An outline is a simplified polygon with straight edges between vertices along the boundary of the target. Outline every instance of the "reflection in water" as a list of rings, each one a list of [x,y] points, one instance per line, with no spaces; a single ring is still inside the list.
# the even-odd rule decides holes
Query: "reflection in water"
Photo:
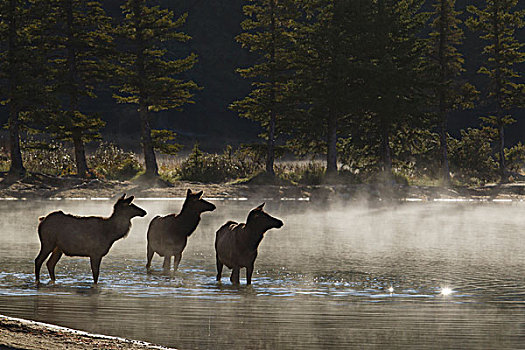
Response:
[[[440,294],[444,296],[448,296],[454,292],[451,288],[447,287],[443,287],[440,292]]]
[[[38,288],[34,285],[33,260],[39,249],[36,218],[58,208],[77,214],[98,215],[111,212],[111,203],[65,203],[0,203],[3,216],[0,238],[0,314],[28,318],[93,332],[139,339],[184,349],[277,348],[405,348],[409,345],[418,348],[520,348],[525,338],[525,242],[522,231],[525,224],[522,205],[423,204],[417,203],[390,208],[342,207],[320,212],[310,203],[267,203],[268,209],[284,220],[285,228],[268,232],[260,247],[252,286],[231,286],[227,269],[220,285],[215,280],[214,232],[227,220],[244,221],[249,209],[261,203],[216,201],[217,210],[203,219],[198,229],[190,238],[178,271],[172,277],[161,274],[161,258],[154,258],[152,275],[145,274],[147,224],[155,215],[178,211],[182,202],[145,201],[141,204],[150,214],[144,219],[134,219],[130,237],[116,243],[102,264],[99,286],[93,287],[88,259],[64,257],[57,266],[57,283],[51,286],[45,267],[42,272],[42,285]]]

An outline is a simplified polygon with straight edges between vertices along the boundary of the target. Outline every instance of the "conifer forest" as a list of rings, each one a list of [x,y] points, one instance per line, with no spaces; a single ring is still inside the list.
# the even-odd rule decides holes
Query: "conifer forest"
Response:
[[[0,170],[16,179],[34,171],[60,176],[120,178],[138,176],[217,182],[257,176],[291,182],[425,182],[443,185],[514,181],[521,179],[525,156],[525,18],[525,3],[517,0],[243,0],[216,1],[1,0],[0,5],[0,119],[4,125],[0,139]],[[178,163],[170,167],[161,160],[178,156]],[[288,166],[282,160],[307,160],[299,165]]]

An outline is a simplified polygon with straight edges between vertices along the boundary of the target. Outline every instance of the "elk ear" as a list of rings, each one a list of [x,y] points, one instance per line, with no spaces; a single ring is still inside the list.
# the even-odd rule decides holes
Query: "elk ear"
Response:
[[[119,198],[118,200],[119,202],[124,200],[126,195],[125,193],[120,197]]]
[[[203,194],[203,191],[201,191],[195,194],[195,196],[199,198],[200,200]]]
[[[124,200],[125,203],[130,204],[131,204],[132,200],[133,202],[134,196],[131,196]]]
[[[187,192],[186,196],[189,197],[192,193],[191,189],[188,189]]]
[[[265,204],[266,203],[263,203],[254,209],[258,210],[262,210]]]

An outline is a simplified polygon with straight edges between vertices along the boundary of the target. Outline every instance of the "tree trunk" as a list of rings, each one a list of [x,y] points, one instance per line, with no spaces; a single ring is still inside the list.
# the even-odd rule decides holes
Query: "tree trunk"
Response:
[[[150,177],[154,177],[158,176],[158,168],[151,135],[151,128],[149,123],[149,119],[146,105],[141,102],[139,111],[141,122],[141,137],[142,145],[146,168],[145,175]]]
[[[9,134],[10,154],[10,158],[11,162],[9,172],[10,177],[15,178],[20,178],[24,176],[26,172],[23,163],[20,146],[19,124],[18,113],[16,106],[14,106],[13,102],[10,102],[9,121]]]
[[[89,172],[86,159],[85,152],[84,143],[82,137],[82,130],[74,130],[72,137],[74,145],[75,161],[76,161],[77,175],[82,178],[86,178],[86,177]]]
[[[276,38],[275,33],[276,28],[275,25],[275,0],[270,0],[270,21],[271,45],[270,60],[272,65],[270,74],[271,86],[270,98],[272,105],[270,113],[270,119],[268,129],[267,155],[266,164],[266,173],[271,176],[275,176],[274,168],[275,152],[275,137],[276,117],[276,113],[275,109],[276,105],[275,59],[276,50],[275,43]]]
[[[388,128],[383,124],[382,131],[381,145],[382,149],[383,167],[383,172],[384,178],[386,183],[391,183],[392,177],[392,165],[391,150],[389,142],[390,133]]]
[[[86,178],[87,174],[89,173],[89,169],[87,163],[85,152],[85,147],[84,142],[82,136],[82,130],[74,130],[72,138],[73,140],[75,159],[77,171],[77,175],[82,178]]]
[[[327,143],[327,175],[332,175],[337,174],[337,119],[335,115],[331,113],[328,118]]]
[[[449,13],[448,0],[441,0],[440,3],[439,38],[438,54],[440,74],[440,78],[438,90],[439,106],[440,136],[440,144],[442,159],[442,176],[443,186],[448,187],[450,184],[450,174],[448,156],[447,133],[447,106],[446,95],[444,89],[448,79],[447,58],[445,54],[448,41]]]
[[[504,125],[501,117],[498,117],[498,121],[499,123],[498,127],[499,141],[499,156],[500,160],[499,165],[500,165],[499,170],[500,170],[501,182],[507,182],[506,174],[505,153],[504,154],[505,144]]]
[[[272,111],[269,127],[269,131],[267,145],[266,174],[273,176],[275,175],[274,169],[275,149],[275,134],[276,118],[274,113]]]
[[[505,144],[504,133],[504,123],[503,119],[504,111],[501,92],[503,88],[503,84],[501,80],[501,56],[500,27],[499,14],[497,2],[494,3],[493,20],[494,37],[495,81],[495,95],[497,107],[497,124],[499,140],[498,147],[499,160],[500,180],[502,182],[506,182],[506,169],[504,151]]]
[[[447,127],[446,120],[442,120],[440,127],[440,144],[442,159],[442,178],[444,187],[448,187],[451,182],[449,164],[448,156],[447,133]]]
[[[393,109],[389,103],[386,109],[390,112],[385,112],[385,108],[382,108],[379,116],[380,120],[379,124],[381,136],[381,154],[383,166],[383,177],[386,184],[390,185],[392,178],[392,162],[390,145],[389,143],[390,133],[388,121],[386,116],[381,114],[390,113]],[[377,5],[378,9],[377,20],[381,30],[386,29],[384,25],[385,15],[384,16],[385,8],[384,0],[378,0]],[[382,32],[379,39],[383,42],[381,46],[384,50],[383,52],[386,52],[386,32]]]
[[[158,177],[158,167],[151,135],[151,130],[148,112],[148,106],[145,100],[146,94],[143,82],[147,80],[144,59],[144,40],[142,29],[138,21],[142,14],[140,1],[133,1],[133,7],[134,15],[137,21],[135,24],[136,34],[136,39],[135,39],[137,48],[136,55],[135,69],[138,76],[139,111],[141,123],[141,140],[145,164],[145,175],[148,177]]]
[[[78,110],[78,89],[77,84],[78,76],[75,50],[73,46],[74,39],[73,28],[73,15],[72,0],[65,0],[64,4],[66,12],[67,22],[67,58],[69,82],[72,86],[68,89],[69,97],[69,118],[71,118],[71,124],[73,128],[72,133],[76,166],[77,170],[77,175],[82,178],[86,178],[89,171],[85,154],[85,148],[83,138],[83,133],[82,129],[75,127],[75,115]]]
[[[9,5],[9,28],[8,51],[9,73],[9,133],[10,155],[11,165],[10,163],[9,175],[14,178],[19,178],[24,176],[26,171],[23,165],[22,157],[20,147],[19,120],[19,111],[15,95],[16,93],[16,86],[17,72],[15,51],[17,50],[17,34],[16,11],[16,0],[10,0]]]

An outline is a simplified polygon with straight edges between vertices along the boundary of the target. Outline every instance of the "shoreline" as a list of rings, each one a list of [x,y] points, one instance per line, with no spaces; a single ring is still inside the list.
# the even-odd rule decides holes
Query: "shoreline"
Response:
[[[236,199],[247,200],[305,200],[322,203],[333,201],[347,202],[360,201],[402,200],[415,201],[490,201],[494,200],[519,201],[525,200],[525,182],[516,182],[499,185],[491,184],[479,187],[456,186],[451,188],[432,186],[403,185],[395,184],[388,186],[381,184],[333,184],[311,185],[269,185],[249,184],[180,182],[169,184],[157,179],[149,182],[142,181],[88,180],[71,177],[52,177],[44,175],[33,174],[25,179],[10,183],[0,180],[0,201],[17,200],[104,200],[113,199],[124,193],[143,199],[174,200],[186,197],[186,191],[189,187],[194,191],[204,191],[204,198],[220,200]]]
[[[146,342],[124,338],[91,333],[46,323],[23,319],[6,316],[0,314],[0,348],[8,350],[27,350],[54,349],[85,350],[97,348],[103,349],[148,350],[152,349],[159,350],[174,350],[176,349],[161,346]]]

